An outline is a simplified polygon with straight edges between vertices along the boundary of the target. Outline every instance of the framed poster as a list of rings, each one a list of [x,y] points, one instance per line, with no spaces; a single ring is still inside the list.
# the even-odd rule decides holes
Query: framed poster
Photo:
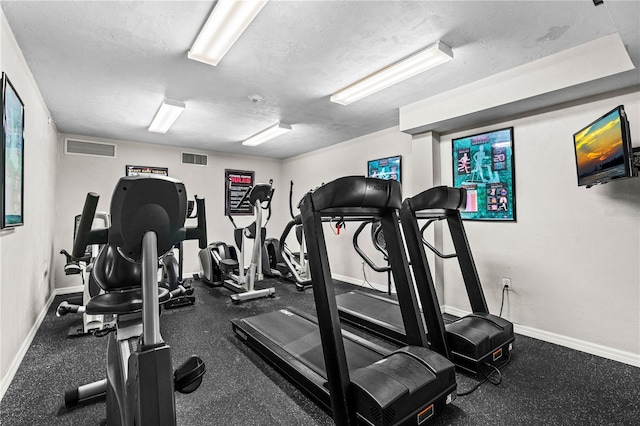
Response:
[[[382,179],[401,181],[401,155],[389,157],[373,160],[369,160],[367,165],[368,173],[367,177],[374,177]]]
[[[157,167],[147,166],[142,166],[126,165],[126,176],[151,175],[157,175],[168,176],[168,168]]]
[[[513,149],[513,127],[502,129],[456,139],[452,139],[453,175],[454,187],[464,187],[467,191],[467,201],[465,210],[461,211],[462,219],[496,221],[516,221],[516,214],[515,179]]]
[[[1,202],[1,211],[0,228],[6,228],[24,225],[24,105],[18,94],[5,73],[2,73],[2,128],[1,132],[2,148],[2,156],[0,165],[2,175]]]
[[[246,200],[240,203],[247,191],[253,187],[255,172],[238,170],[225,169],[225,215],[237,216],[248,215],[254,215],[253,206]]]

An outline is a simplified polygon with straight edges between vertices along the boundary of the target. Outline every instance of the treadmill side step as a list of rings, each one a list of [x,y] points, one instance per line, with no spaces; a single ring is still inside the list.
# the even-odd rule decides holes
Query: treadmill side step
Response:
[[[508,357],[512,344],[515,339],[512,323],[495,315],[480,313],[474,313],[450,323],[445,324],[447,339],[454,363],[461,369],[472,374],[478,374],[481,363],[494,364],[501,362]],[[358,291],[352,291],[337,296],[336,300],[338,304],[340,318],[349,324],[400,345],[406,345],[406,337],[399,307],[397,301],[381,296]]]

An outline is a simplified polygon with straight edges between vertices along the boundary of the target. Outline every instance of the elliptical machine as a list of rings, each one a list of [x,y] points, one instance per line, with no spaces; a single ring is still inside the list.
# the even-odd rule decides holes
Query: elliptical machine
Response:
[[[304,236],[302,229],[302,221],[293,214],[293,180],[289,188],[289,213],[292,219],[285,227],[280,238],[267,238],[264,243],[262,262],[264,274],[273,277],[282,278],[294,282],[299,291],[311,286],[309,265],[305,251]],[[300,249],[299,251],[295,252],[290,249],[286,241],[292,229],[295,229],[295,233]]]
[[[297,290],[301,291],[312,286],[310,273],[307,255],[305,251],[305,246],[304,234],[302,226],[301,215],[295,216],[293,212],[293,204],[292,200],[293,192],[293,181],[290,182],[289,203],[289,209],[292,220],[286,225],[279,239],[273,238],[269,238],[265,240],[264,248],[263,263],[268,262],[265,268],[265,274],[293,281]],[[296,253],[290,249],[286,242],[287,239],[292,230],[295,230],[295,235],[299,245],[299,249]]]
[[[263,245],[266,235],[266,224],[270,218],[271,210],[270,205],[274,191],[271,179],[268,184],[257,184],[249,189],[240,201],[239,205],[246,201],[252,206],[256,220],[248,226],[243,228],[237,226],[229,211],[228,216],[234,227],[234,240],[240,252],[239,256],[234,248],[220,241],[210,244],[199,252],[201,267],[201,276],[204,283],[212,285],[223,285],[234,292],[230,297],[234,303],[265,297],[272,297],[275,293],[275,289],[271,287],[263,289],[255,289],[255,282],[264,280],[263,265]],[[246,271],[244,265],[244,251],[247,244],[245,240],[252,240],[253,244],[250,264]],[[268,210],[269,213],[266,222],[262,224],[262,210]]]
[[[90,230],[99,196],[93,192],[87,195],[72,253],[73,257],[81,258],[88,244],[105,244],[94,264],[92,274],[105,293],[94,297],[86,304],[87,314],[112,314],[117,316],[116,327],[109,335],[107,349],[107,378],[75,389],[64,394],[66,407],[106,394],[107,425],[176,425],[174,389],[184,393],[194,392],[201,383],[206,368],[200,358],[193,356],[173,372],[169,346],[161,338],[159,321],[160,305],[184,290],[183,286],[172,293],[158,285],[158,259],[179,241],[187,239],[198,239],[202,248],[206,245],[206,221],[204,211],[204,200],[199,200],[198,227],[185,229],[184,224],[187,208],[186,190],[181,182],[172,178],[156,176],[132,176],[119,179],[111,201],[111,214],[112,224],[110,228]]]
[[[95,244],[86,247],[84,254],[80,259],[74,259],[64,248],[59,253],[65,256],[66,262],[64,268],[66,275],[80,275],[83,286],[83,292],[80,300],[74,300],[68,299],[61,302],[56,309],[56,317],[64,316],[70,313],[82,314],[82,324],[79,326],[72,326],[68,332],[68,337],[72,337],[79,336],[109,328],[114,325],[114,318],[110,315],[90,315],[85,312],[85,306],[91,298],[101,293],[100,288],[91,274],[93,263],[98,255],[101,248],[100,245]],[[92,224],[92,228],[107,228],[111,225],[108,212],[96,212]],[[77,234],[81,215],[77,215],[74,219],[74,239]]]

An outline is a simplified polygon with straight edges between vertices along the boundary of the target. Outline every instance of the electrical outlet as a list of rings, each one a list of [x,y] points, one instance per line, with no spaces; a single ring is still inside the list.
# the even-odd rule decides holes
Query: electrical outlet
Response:
[[[502,280],[502,282],[503,288],[507,287],[507,290],[512,290],[511,279],[507,277],[503,277]]]

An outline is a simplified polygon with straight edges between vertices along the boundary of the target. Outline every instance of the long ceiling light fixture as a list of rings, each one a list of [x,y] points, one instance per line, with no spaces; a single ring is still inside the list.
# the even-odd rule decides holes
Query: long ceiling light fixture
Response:
[[[181,101],[169,99],[164,99],[161,105],[151,123],[147,131],[158,133],[166,133],[185,109],[185,103]]]
[[[216,66],[261,10],[268,0],[218,0],[212,12],[188,53],[188,58],[205,63]]]
[[[341,90],[331,95],[330,101],[340,104],[347,105],[402,81],[446,62],[453,58],[453,53],[450,47],[438,41],[434,44],[399,62],[384,68]]]
[[[242,142],[243,145],[250,146],[256,146],[285,133],[292,130],[292,126],[288,124],[282,123],[279,122],[272,126],[254,135]]]

